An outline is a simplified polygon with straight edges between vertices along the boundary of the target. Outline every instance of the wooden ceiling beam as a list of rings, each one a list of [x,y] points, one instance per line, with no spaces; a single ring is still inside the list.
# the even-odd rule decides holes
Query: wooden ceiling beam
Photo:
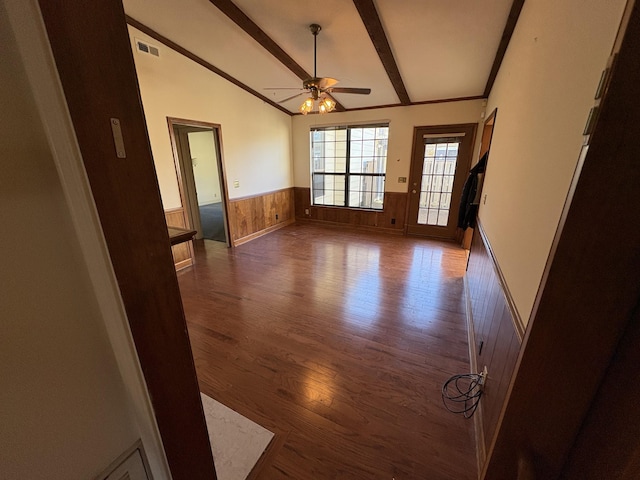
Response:
[[[301,80],[305,80],[313,77],[290,56],[270,37],[238,7],[230,0],[209,0],[215,6],[245,32],[266,50],[270,53]],[[336,103],[336,111],[343,111],[347,110],[334,98],[329,95]]]
[[[353,0],[354,3],[367,30],[374,46],[402,105],[409,105],[412,103],[410,99],[400,73],[392,51],[373,0]]]
[[[486,99],[489,96],[509,44],[525,0],[514,0],[506,23],[498,49],[487,81],[483,95]]]
[[[312,76],[290,56],[254,22],[238,7],[230,0],[209,0],[215,6],[245,32],[250,36],[284,65],[292,72],[302,80],[306,80]]]

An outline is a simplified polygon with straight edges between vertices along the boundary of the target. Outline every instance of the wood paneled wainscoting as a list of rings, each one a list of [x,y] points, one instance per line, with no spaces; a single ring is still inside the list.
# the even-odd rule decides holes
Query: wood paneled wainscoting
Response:
[[[338,225],[342,224],[365,229],[400,234],[404,233],[407,203],[407,193],[385,192],[384,197],[384,207],[382,211],[368,210],[353,208],[322,206],[311,206],[311,192],[309,187],[295,187],[295,218],[299,220]]]
[[[237,246],[295,222],[294,207],[294,189],[291,187],[279,190],[257,195],[229,200],[229,226],[232,245]]]
[[[175,266],[177,271],[178,270],[192,265],[194,256],[192,240],[171,247]],[[185,216],[185,212],[183,207],[179,207],[177,208],[169,209],[164,212],[167,225],[168,226],[183,228],[187,228],[187,224]]]
[[[524,329],[489,243],[480,222],[474,231],[465,281],[469,330],[469,340],[471,367],[472,371],[481,372],[486,365],[488,376],[479,408],[476,414],[476,434],[479,468],[480,472],[486,459],[486,455],[496,430],[499,417],[516,363],[522,339]]]

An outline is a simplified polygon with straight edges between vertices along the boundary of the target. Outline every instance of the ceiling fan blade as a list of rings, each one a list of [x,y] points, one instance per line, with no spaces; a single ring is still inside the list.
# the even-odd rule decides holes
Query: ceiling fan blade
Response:
[[[339,93],[360,94],[367,95],[371,93],[371,89],[369,88],[360,88],[340,87],[333,87],[335,88],[330,88],[329,91],[333,93]]]
[[[277,102],[279,104],[281,104],[287,101],[302,95],[306,93],[307,92],[302,92],[286,98]]]
[[[299,87],[266,87],[268,88],[263,88],[263,90],[303,90]]]
[[[320,90],[325,90],[340,82],[337,79],[329,77],[324,77],[322,78],[318,78],[317,81],[317,85]]]

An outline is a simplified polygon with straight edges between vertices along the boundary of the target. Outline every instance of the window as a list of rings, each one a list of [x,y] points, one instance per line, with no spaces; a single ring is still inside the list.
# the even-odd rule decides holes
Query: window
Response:
[[[380,124],[376,125],[327,127],[311,129],[311,144],[312,198],[314,205],[320,205],[382,210],[383,206],[389,124]]]

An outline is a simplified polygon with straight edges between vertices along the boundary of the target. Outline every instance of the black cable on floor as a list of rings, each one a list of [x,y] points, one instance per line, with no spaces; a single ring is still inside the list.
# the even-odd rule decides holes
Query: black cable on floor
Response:
[[[466,418],[471,418],[476,410],[483,392],[484,374],[460,374],[453,376],[446,381],[442,389],[442,396],[444,405],[446,409],[453,413],[461,414]]]

